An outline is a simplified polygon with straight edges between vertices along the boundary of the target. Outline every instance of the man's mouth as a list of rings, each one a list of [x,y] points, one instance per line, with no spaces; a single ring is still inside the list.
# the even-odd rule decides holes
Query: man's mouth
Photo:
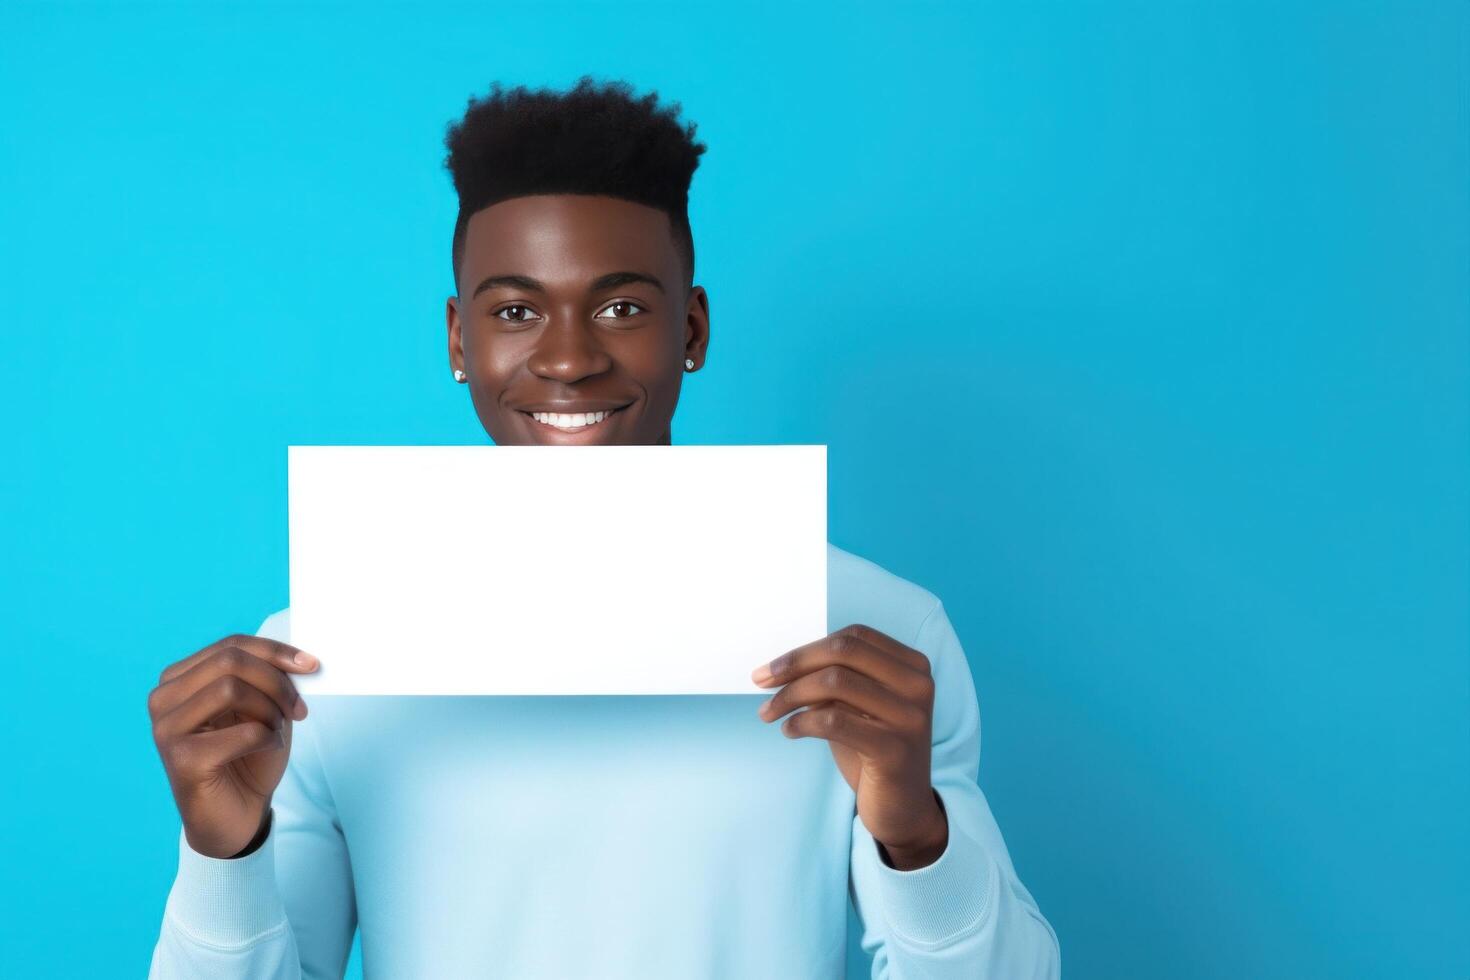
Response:
[[[540,424],[562,431],[582,431],[603,423],[622,409],[577,413],[523,412]]]

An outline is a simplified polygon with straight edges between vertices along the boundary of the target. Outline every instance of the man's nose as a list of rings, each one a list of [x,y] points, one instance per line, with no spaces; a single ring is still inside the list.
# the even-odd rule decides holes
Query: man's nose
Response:
[[[528,362],[528,368],[538,376],[568,384],[605,372],[611,368],[612,360],[594,336],[592,327],[574,318],[564,318],[557,322],[551,322],[544,327]]]

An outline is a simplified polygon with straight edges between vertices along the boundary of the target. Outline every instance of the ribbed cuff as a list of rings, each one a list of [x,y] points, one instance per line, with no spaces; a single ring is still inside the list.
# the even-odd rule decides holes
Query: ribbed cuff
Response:
[[[242,858],[216,858],[202,855],[191,848],[182,829],[180,833],[178,871],[166,904],[166,913],[195,941],[222,947],[237,947],[249,945],[286,924],[285,909],[277,887],[274,864],[274,818],[272,814],[270,831],[257,850]]]
[[[883,913],[891,931],[900,941],[916,946],[930,947],[944,944],[979,927],[993,904],[998,872],[993,860],[980,844],[957,827],[955,821],[950,819],[946,849],[935,862],[922,868],[905,871],[889,867],[875,851],[874,860],[882,901]],[[945,806],[948,813],[955,813],[947,800]]]

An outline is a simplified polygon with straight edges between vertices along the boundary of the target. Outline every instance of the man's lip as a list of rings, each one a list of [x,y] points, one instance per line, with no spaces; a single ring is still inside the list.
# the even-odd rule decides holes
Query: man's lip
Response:
[[[583,415],[586,420],[585,424],[568,428],[564,428],[537,419],[531,411],[521,411],[528,421],[542,437],[549,437],[555,442],[563,439],[577,441],[589,438],[596,442],[597,437],[588,434],[606,431],[612,424],[612,418],[621,413],[622,409],[610,409],[601,411],[603,418],[599,421],[594,421],[595,413],[567,413],[573,415]]]
[[[633,402],[619,403],[600,401],[581,401],[579,402],[550,402],[511,406],[516,410],[526,413],[540,412],[560,414],[588,414],[601,411],[606,412],[619,410],[628,407]]]

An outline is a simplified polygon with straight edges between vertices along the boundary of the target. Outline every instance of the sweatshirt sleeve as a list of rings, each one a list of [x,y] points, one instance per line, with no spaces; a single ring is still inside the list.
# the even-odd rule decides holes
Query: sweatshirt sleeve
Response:
[[[1060,975],[1060,953],[1056,935],[1017,876],[998,827],[977,782],[980,744],[980,710],[970,669],[943,605],[936,602],[911,644],[929,657],[935,684],[931,780],[946,813],[949,829],[946,850],[932,865],[908,871],[896,870],[883,861],[875,840],[855,815],[852,834],[851,897],[862,928],[861,947],[873,957],[873,980],[980,980],[1056,980]]]
[[[161,931],[148,973],[152,980],[340,980],[344,973],[356,924],[354,891],[346,843],[322,768],[313,718],[295,723],[290,759],[273,799],[271,823],[265,841],[251,854],[235,859],[212,858],[195,852],[180,829],[178,870],[165,906]],[[258,634],[270,636],[268,619]]]

